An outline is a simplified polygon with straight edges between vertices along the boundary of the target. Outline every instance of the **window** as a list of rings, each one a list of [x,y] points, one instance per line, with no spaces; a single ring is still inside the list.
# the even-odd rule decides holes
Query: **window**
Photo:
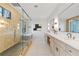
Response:
[[[3,17],[7,19],[11,19],[11,12],[3,8]]]
[[[0,7],[0,16],[2,16],[2,7]]]
[[[6,19],[11,19],[11,12],[4,8],[0,6],[0,16],[1,16]]]

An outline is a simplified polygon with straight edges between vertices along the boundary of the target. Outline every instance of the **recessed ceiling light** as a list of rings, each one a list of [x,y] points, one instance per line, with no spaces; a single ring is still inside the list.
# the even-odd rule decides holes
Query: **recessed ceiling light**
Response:
[[[39,7],[37,6],[39,5],[34,5],[35,8]]]

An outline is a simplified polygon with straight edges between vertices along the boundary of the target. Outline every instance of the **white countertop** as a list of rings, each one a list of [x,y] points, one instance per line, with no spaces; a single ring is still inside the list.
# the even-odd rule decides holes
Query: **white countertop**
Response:
[[[45,32],[45,34],[49,35],[56,38],[57,39],[70,46],[78,50],[79,50],[79,34],[77,33],[73,34],[75,33],[72,33],[75,37],[74,41],[73,39],[68,39],[66,34],[68,33],[66,32],[57,32],[57,34],[55,34],[51,32]]]

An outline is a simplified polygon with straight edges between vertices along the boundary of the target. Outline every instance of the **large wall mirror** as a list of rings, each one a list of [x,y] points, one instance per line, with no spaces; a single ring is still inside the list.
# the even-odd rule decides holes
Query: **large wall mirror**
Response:
[[[70,32],[79,33],[79,16],[74,16],[76,17],[73,17],[69,19],[66,20],[66,32]]]

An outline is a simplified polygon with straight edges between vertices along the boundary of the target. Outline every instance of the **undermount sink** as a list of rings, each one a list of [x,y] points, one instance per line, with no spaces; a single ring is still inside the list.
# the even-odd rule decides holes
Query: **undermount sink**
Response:
[[[76,39],[70,38],[65,38],[65,40],[74,40]]]
[[[66,38],[64,38],[64,41],[79,41],[79,39],[75,39],[71,38],[72,39]]]
[[[73,40],[76,40],[76,38],[70,33],[68,33],[67,36],[68,37],[63,38],[66,40],[71,40],[69,41]],[[70,34],[70,35],[69,37],[68,34]]]

